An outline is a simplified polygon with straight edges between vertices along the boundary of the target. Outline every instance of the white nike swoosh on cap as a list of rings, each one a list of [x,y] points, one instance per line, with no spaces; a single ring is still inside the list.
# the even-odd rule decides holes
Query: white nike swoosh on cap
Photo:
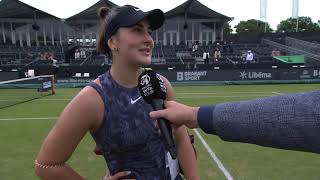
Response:
[[[138,98],[134,100],[131,98],[131,104],[135,104],[138,100],[142,98],[141,96],[139,97]]]

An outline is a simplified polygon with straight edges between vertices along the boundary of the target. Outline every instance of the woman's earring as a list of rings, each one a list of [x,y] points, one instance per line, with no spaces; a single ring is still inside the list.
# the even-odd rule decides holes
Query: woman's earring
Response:
[[[118,48],[115,48],[112,50],[117,51],[118,51]]]

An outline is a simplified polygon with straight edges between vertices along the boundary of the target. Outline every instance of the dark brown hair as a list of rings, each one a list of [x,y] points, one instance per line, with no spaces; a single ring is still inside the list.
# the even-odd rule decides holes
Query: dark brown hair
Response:
[[[107,7],[101,7],[98,11],[98,16],[101,20],[101,24],[99,36],[97,46],[96,48],[98,53],[105,54],[107,57],[111,57],[112,56],[110,48],[108,46],[108,42],[106,38],[105,37],[106,29],[107,29],[110,22],[118,13],[120,8],[118,7],[111,9]]]

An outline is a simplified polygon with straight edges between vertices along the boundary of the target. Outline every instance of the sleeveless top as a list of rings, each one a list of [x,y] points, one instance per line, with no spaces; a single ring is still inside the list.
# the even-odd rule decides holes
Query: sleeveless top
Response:
[[[113,175],[121,171],[131,171],[131,173],[128,177],[137,179],[138,180],[163,180],[178,179],[176,178],[171,178],[170,171],[168,165],[167,152],[164,145],[163,140],[154,125],[155,121],[149,117],[149,113],[153,108],[143,100],[137,87],[131,88],[127,88],[120,85],[115,81],[113,79],[109,71],[99,76],[101,86],[93,82],[88,85],[92,87],[99,93],[104,103],[105,109],[102,125],[96,132],[91,134],[97,145],[101,148],[109,170],[112,175]]]

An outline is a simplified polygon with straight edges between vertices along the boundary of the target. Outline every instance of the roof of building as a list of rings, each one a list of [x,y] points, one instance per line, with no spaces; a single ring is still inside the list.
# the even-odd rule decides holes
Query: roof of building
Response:
[[[3,0],[1,1],[0,2],[0,18],[6,18],[25,19],[37,19],[50,18],[59,19],[59,18],[55,16],[43,11],[24,3],[18,0]]]
[[[209,19],[216,18],[228,20],[231,20],[232,18],[219,13],[209,8],[198,1],[196,0],[187,0],[187,1],[180,5],[172,9],[165,13],[167,18],[175,17],[176,16],[185,15],[186,12],[187,14],[187,16],[193,18],[198,18]]]

